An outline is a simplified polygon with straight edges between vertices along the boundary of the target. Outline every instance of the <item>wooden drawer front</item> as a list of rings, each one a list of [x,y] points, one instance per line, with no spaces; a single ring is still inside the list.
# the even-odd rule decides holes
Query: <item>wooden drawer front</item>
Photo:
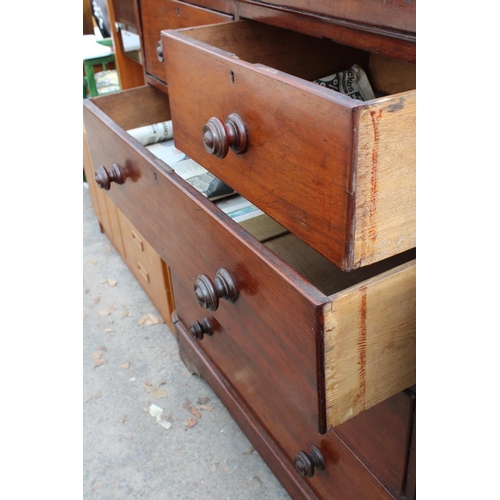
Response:
[[[387,267],[396,265],[399,261],[382,263],[345,274],[291,234],[261,244],[226,218],[200,196],[195,199],[181,194],[180,189],[171,193],[172,210],[179,233],[171,236],[170,257],[177,312],[182,322],[188,326],[207,317],[215,330],[221,327],[254,363],[255,368],[240,362],[242,372],[256,371],[264,374],[273,395],[281,394],[312,427],[323,431],[348,419],[367,408],[413,384],[415,368],[414,357],[415,313],[405,308],[402,313],[406,321],[385,325],[382,332],[372,323],[373,314],[386,305],[390,311],[405,295],[397,286],[392,297],[382,297],[386,304],[380,304],[374,296],[359,321],[366,325],[363,331],[366,353],[375,352],[376,358],[366,354],[363,360],[364,378],[360,378],[359,360],[360,354],[358,329],[351,325],[355,337],[345,366],[341,357],[330,356],[328,367],[323,367],[323,340],[350,335],[344,328],[339,333],[331,312],[342,328],[343,315],[351,312],[342,298],[364,296],[374,286],[396,282],[403,276],[409,275],[410,296],[414,296],[411,280],[415,265],[414,260],[386,272]],[[198,276],[204,275],[213,281],[221,268],[228,272],[234,281],[238,296],[235,303],[220,300],[216,312],[207,311],[198,304],[194,289]],[[217,351],[224,335],[203,338],[202,347],[231,382],[240,375],[225,364],[236,356]],[[271,397],[262,409],[263,413],[269,411],[270,405],[280,413],[278,400]],[[325,398],[331,404],[326,414],[324,388],[325,368],[329,392]],[[336,379],[336,373],[344,373],[346,381]],[[316,281],[324,291],[312,285],[308,279]],[[404,366],[393,361],[400,357],[404,359]],[[249,384],[248,391],[255,391]]]
[[[176,137],[176,145],[342,269],[349,270],[381,260],[415,246],[415,116],[414,65],[387,59],[321,39],[250,21],[240,21],[193,29],[162,32],[163,48],[169,75],[169,92]],[[370,72],[373,85],[387,96],[364,103],[312,83],[315,79],[349,67],[356,62]],[[239,114],[246,127],[247,150],[237,154],[230,149],[224,158],[217,158],[205,150],[202,129],[213,116],[223,122],[233,113]]]
[[[166,29],[173,29],[212,24],[231,21],[233,16],[190,5],[179,1],[163,0],[141,0],[141,9],[144,52],[146,72],[154,76],[163,82],[167,81],[165,64],[158,59],[157,50],[157,46],[161,39],[161,30]]]
[[[84,104],[84,117],[94,164],[107,165],[117,164],[124,168],[125,182],[120,185],[113,183],[108,194],[126,216],[179,278],[174,286],[177,304],[178,288],[190,289],[188,310],[176,305],[180,317],[186,325],[202,319],[207,311],[198,304],[193,288],[199,276],[204,274],[213,281],[218,270],[223,268],[233,277],[238,295],[235,303],[222,300],[212,316],[274,385],[272,390],[283,395],[312,427],[322,430],[339,424],[380,401],[414,384],[414,300],[414,262],[411,255],[404,254],[346,274],[291,233],[262,244],[181,179],[169,168],[162,168],[142,146],[123,131],[119,125],[133,127],[129,120],[131,109],[124,109],[134,95],[129,90],[118,96],[103,96]],[[161,91],[148,87],[137,90],[137,126],[142,125],[143,114],[160,107],[166,97]],[[391,314],[379,324],[378,319],[385,307]],[[337,356],[335,350],[336,341],[344,356]],[[224,370],[224,358],[216,362]],[[330,404],[327,414],[326,401]],[[108,110],[111,117],[102,112]]]
[[[229,333],[219,326],[216,326],[213,336],[196,343],[201,347],[205,342],[214,344],[209,350],[214,356],[211,361],[219,371],[218,359],[224,359],[224,367],[223,376],[229,376],[231,385],[244,400],[247,411],[252,412],[284,454],[291,470],[291,476],[301,479],[294,466],[294,459],[300,450],[309,454],[312,444],[319,449],[325,461],[325,470],[316,470],[312,478],[302,478],[316,496],[309,495],[305,492],[290,491],[294,498],[315,500],[336,498],[357,500],[359,499],[388,500],[393,498],[387,490],[350,449],[332,430],[322,435],[310,426],[291,401],[276,389],[274,380],[270,380],[267,373],[234,341],[234,332]],[[181,320],[174,324],[178,330],[178,340],[183,350],[188,334],[188,329]],[[181,293],[180,302],[184,306],[184,293],[191,294],[187,286]],[[179,285],[183,287],[182,280],[178,281],[174,271],[173,276],[175,289]],[[383,428],[381,438],[390,437],[385,435],[387,428]],[[259,452],[264,456],[257,443],[253,443]],[[285,487],[289,486],[286,481],[281,478]],[[247,433],[248,429],[243,425],[242,430]],[[212,386],[217,393],[217,385]],[[205,372],[200,374],[205,378]],[[208,378],[209,383],[213,382]]]
[[[312,2],[307,2],[307,7],[304,6],[305,2],[301,0],[272,0],[273,7],[280,6],[291,10],[304,11],[334,18],[334,22],[345,24],[349,21],[356,25],[360,23],[366,25],[365,30],[374,31],[378,28],[384,28],[406,32],[415,33],[416,29],[416,2],[412,0],[408,1],[396,0],[338,0],[334,2],[330,0],[323,0]],[[250,2],[266,6],[271,2],[255,0]],[[392,31],[391,35],[396,36]]]
[[[122,213],[118,211],[122,233],[125,252],[125,260],[128,266],[148,296],[159,313],[172,330],[171,315],[174,309],[173,295],[168,266],[162,260],[147,241]]]

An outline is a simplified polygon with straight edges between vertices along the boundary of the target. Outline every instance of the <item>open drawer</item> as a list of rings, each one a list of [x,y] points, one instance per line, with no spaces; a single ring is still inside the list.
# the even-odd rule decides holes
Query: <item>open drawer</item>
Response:
[[[171,269],[177,311],[180,319],[188,328],[206,318],[212,325],[215,334],[202,340],[203,348],[232,383],[238,384],[234,374],[224,366],[231,361],[218,353],[217,348],[227,335],[252,364],[247,370],[266,374],[273,397],[269,401],[270,406],[286,400],[312,426],[323,432],[415,383],[415,267],[414,252],[410,251],[347,274],[291,233],[269,239],[263,244],[177,175],[174,170],[158,160],[124,130],[171,118],[167,94],[149,86],[84,101],[84,120],[94,165],[120,172],[120,183],[110,183],[109,196]],[[244,381],[245,365],[238,376]],[[247,386],[248,398],[254,388]],[[225,292],[230,301],[223,300]]]
[[[142,0],[140,5],[145,64],[147,73],[166,83],[165,66],[161,49],[161,29],[177,29],[192,26],[205,25],[231,21],[234,16],[174,0],[165,1],[155,0]]]
[[[321,39],[252,21],[244,20],[230,23],[162,32],[163,51],[168,71],[169,93],[177,146],[343,270],[350,270],[373,263],[415,247],[415,65]],[[362,67],[368,76],[376,98],[361,102],[312,82],[355,65]]]

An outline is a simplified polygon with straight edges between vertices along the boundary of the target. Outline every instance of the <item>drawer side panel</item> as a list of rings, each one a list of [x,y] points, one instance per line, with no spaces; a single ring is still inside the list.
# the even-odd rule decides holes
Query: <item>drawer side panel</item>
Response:
[[[356,142],[355,165],[356,193],[354,227],[353,267],[360,265],[366,265],[407,250],[416,246],[416,91],[409,91],[381,99],[379,103],[363,107],[355,111],[358,132]]]
[[[416,320],[415,316],[416,298],[416,261],[412,261],[365,282],[361,288],[352,288],[334,296],[331,304],[325,306],[325,373],[327,426],[333,427],[403,390],[415,384],[416,359],[415,350]]]

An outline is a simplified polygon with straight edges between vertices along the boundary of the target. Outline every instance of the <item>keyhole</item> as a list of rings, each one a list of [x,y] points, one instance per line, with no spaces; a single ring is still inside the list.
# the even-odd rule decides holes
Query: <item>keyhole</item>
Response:
[[[235,76],[233,71],[230,71],[230,74],[231,84],[233,84],[234,86],[235,82]]]

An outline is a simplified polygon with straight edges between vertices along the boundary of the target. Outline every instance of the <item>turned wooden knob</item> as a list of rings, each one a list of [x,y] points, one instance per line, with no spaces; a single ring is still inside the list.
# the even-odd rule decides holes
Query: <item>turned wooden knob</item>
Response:
[[[238,293],[234,281],[229,273],[224,269],[219,269],[213,281],[205,275],[198,276],[194,286],[195,295],[198,302],[203,308],[212,311],[217,311],[219,304],[219,299],[223,299],[233,303],[238,299]]]
[[[207,152],[218,158],[223,158],[227,155],[229,148],[237,154],[241,154],[246,151],[248,144],[248,136],[246,126],[240,116],[235,113],[231,113],[223,124],[221,120],[215,117],[210,118],[206,125],[202,128],[202,135],[204,146]]]
[[[160,62],[164,62],[162,43],[160,39],[157,43],[156,51],[157,57]]]
[[[213,334],[212,328],[210,322],[207,318],[203,318],[201,325],[197,320],[193,322],[190,327],[190,331],[195,340],[202,340],[204,335],[212,336]]]
[[[321,470],[325,470],[325,463],[322,455],[320,451],[317,447],[313,445],[311,449],[310,455],[301,450],[297,453],[294,460],[295,468],[301,477],[306,477],[310,478],[314,475],[315,469]]]
[[[95,174],[95,178],[96,182],[102,189],[106,190],[110,189],[111,182],[115,182],[118,184],[123,184],[125,179],[122,171],[117,164],[113,164],[113,165],[109,173],[103,165],[100,165]]]

